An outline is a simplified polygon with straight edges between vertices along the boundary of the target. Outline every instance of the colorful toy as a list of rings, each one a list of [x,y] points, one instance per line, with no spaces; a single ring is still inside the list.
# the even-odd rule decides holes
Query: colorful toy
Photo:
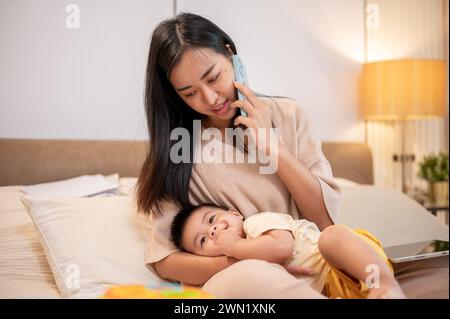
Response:
[[[178,283],[165,283],[160,285],[151,285],[147,286],[139,285],[120,285],[109,288],[102,296],[103,299],[211,299],[213,297],[204,291],[198,288],[190,286],[177,284]]]

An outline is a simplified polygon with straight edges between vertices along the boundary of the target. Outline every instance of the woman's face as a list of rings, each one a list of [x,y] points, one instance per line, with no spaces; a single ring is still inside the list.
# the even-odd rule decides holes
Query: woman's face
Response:
[[[200,48],[198,49],[188,49],[182,56],[178,64],[173,69],[170,75],[170,81],[178,94],[191,108],[201,114],[205,115],[206,125],[219,128],[223,128],[228,127],[230,121],[236,113],[236,109],[231,109],[230,105],[237,99],[235,88],[233,84],[234,78],[234,72],[231,59],[208,48]]]

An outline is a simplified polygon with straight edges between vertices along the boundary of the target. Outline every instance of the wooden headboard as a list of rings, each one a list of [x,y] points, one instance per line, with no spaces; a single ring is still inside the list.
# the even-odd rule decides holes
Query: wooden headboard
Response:
[[[13,185],[27,185],[65,179],[81,175],[96,174],[108,174],[119,173],[120,176],[137,177],[141,166],[145,158],[146,150],[146,145],[144,141],[68,140],[1,139],[0,140],[0,186]],[[331,164],[334,176],[350,179],[363,184],[373,184],[373,168],[371,152],[367,145],[359,143],[331,143],[323,142],[322,148],[325,155]]]
[[[324,142],[322,145],[322,149],[324,154],[330,163],[335,177],[339,177],[349,179],[361,184],[374,184],[373,160],[370,148],[367,144],[362,143],[340,142]]]

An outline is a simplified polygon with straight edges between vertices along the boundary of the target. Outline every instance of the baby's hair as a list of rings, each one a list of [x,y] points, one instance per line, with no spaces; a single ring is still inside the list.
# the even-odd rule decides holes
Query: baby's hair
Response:
[[[192,214],[197,210],[203,207],[212,207],[225,210],[229,210],[227,207],[219,206],[214,204],[206,203],[208,204],[194,205],[187,206],[181,209],[174,218],[171,225],[171,237],[172,241],[179,250],[184,251],[185,250],[182,244],[182,237],[187,221]]]

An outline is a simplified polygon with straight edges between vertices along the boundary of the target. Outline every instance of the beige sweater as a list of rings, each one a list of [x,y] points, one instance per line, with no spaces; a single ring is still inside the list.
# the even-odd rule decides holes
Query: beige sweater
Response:
[[[294,200],[277,174],[260,174],[259,163],[218,163],[208,164],[203,162],[195,164],[191,175],[189,196],[192,204],[211,203],[223,206],[236,208],[246,217],[265,211],[283,212],[290,214],[294,219],[303,218]],[[279,134],[280,140],[301,163],[319,180],[325,204],[331,218],[336,224],[338,220],[341,191],[333,177],[330,165],[321,150],[321,143],[304,111],[295,100],[284,98],[274,98],[275,103],[268,99],[262,98],[273,107],[273,124],[280,129]],[[170,239],[170,229],[171,223],[179,208],[172,203],[167,202],[162,205],[164,213],[162,217],[154,217],[152,229],[148,239],[145,254],[145,263],[151,264],[160,260],[177,251]]]

